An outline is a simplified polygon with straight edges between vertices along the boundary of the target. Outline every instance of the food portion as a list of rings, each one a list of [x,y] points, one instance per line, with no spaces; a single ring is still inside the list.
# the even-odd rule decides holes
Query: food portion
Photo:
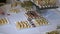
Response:
[[[38,0],[38,5],[42,6],[46,5],[46,2],[43,0]]]
[[[22,21],[20,22],[16,22],[16,25],[17,29],[29,28],[32,26],[26,21]]]
[[[21,3],[21,7],[25,8],[27,10],[25,11],[30,10],[31,10],[31,9],[33,5],[31,1],[25,1]]]
[[[41,6],[45,5],[46,1],[45,3],[45,0],[33,0],[35,4],[36,2],[36,4]]]
[[[21,11],[18,9],[11,9],[10,12],[15,13],[19,13]]]
[[[7,24],[8,22],[6,18],[1,18],[0,21],[0,25]]]
[[[56,0],[50,0],[48,1],[49,3],[47,4],[51,5],[55,5],[56,4]]]
[[[32,1],[23,1],[25,2],[21,3],[21,6],[24,7],[30,7],[34,5],[30,2]]]
[[[47,25],[48,23],[46,19],[44,18],[36,18],[38,19],[34,19],[32,20],[35,25],[38,26],[43,25]]]
[[[35,4],[36,3],[38,5],[43,6],[54,5],[56,5],[56,0],[33,0]]]
[[[18,6],[17,5],[16,1],[15,3],[13,3],[11,4],[11,8],[14,7]]]
[[[50,31],[52,32],[48,32],[45,34],[59,34],[58,31]]]
[[[21,5],[22,2],[19,1],[15,3],[17,3],[17,5]]]
[[[39,18],[39,15],[34,11],[29,11],[25,14],[30,18]]]
[[[36,12],[34,11],[28,11],[26,14],[29,19],[30,17],[31,20],[28,19],[28,21],[32,22],[35,26],[46,25],[48,24],[47,20]]]

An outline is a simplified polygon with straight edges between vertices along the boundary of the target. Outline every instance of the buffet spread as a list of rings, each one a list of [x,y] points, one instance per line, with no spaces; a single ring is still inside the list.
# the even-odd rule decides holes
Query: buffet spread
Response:
[[[25,1],[23,2],[17,2],[10,4],[5,5],[0,7],[2,10],[0,10],[1,11],[2,11],[4,12],[1,12],[0,17],[0,26],[11,25],[13,25],[10,27],[15,26],[12,28],[14,28],[18,31],[19,30],[30,29],[44,26],[48,26],[52,24],[48,22],[50,21],[39,13],[38,12],[36,9],[36,7],[34,7],[34,5],[30,2],[32,1]],[[35,4],[39,6],[41,8],[47,7],[51,7],[56,6],[56,0],[33,0]],[[54,29],[49,32],[44,33],[46,34],[59,34],[57,30],[56,32],[56,26],[55,29]],[[55,25],[54,24],[54,26],[55,26]],[[47,28],[47,30],[48,30],[48,29]],[[54,30],[54,31],[53,32],[53,30]],[[40,33],[39,32],[39,34],[40,34]]]

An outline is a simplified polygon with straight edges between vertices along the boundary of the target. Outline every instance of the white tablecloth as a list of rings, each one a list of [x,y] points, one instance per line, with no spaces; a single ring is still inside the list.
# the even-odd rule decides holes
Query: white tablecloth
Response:
[[[3,33],[3,34],[44,34],[49,31],[56,30],[58,24],[59,25],[60,24],[60,15],[58,14],[59,12],[57,14],[57,11],[53,9],[53,10],[48,10],[48,12],[45,15],[43,14],[43,15],[48,21],[50,24],[45,26],[35,27],[35,28],[28,28],[28,29],[17,30],[16,27],[15,22],[19,20],[27,20],[26,17],[24,16],[24,10],[22,8],[20,8],[21,9],[21,12],[19,14],[12,14],[10,16],[7,16],[8,19],[8,18],[10,23],[6,25],[0,26],[0,33]],[[9,7],[10,7],[10,5],[9,6],[7,5],[7,6],[5,6],[5,10],[7,10],[8,11],[10,8]],[[8,7],[6,8],[6,7]],[[7,9],[8,9],[8,10]],[[5,17],[6,17],[6,16]]]

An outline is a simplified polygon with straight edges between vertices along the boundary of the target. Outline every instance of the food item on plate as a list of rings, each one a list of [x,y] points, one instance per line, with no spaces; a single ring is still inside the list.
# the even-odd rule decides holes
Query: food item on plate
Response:
[[[17,5],[16,1],[15,3],[13,3],[12,2],[11,7],[16,7]]]
[[[49,0],[49,5],[55,5],[56,4],[56,0]]]
[[[10,12],[15,13],[19,13],[19,9],[11,9]]]
[[[31,27],[27,21],[22,21],[20,22],[16,22],[16,26],[18,29],[29,28]]]
[[[43,6],[47,3],[43,0],[34,0],[35,3],[41,6]]]
[[[37,3],[37,5],[42,7],[45,6],[45,7],[50,5],[54,6],[52,5],[56,5],[56,0],[33,0],[36,5]]]
[[[26,12],[27,11],[29,11],[33,8],[29,7],[25,7]]]
[[[0,25],[7,24],[8,22],[6,18],[1,18],[0,21]]]
[[[33,19],[29,21],[31,21],[37,26],[43,25],[47,25],[48,24],[47,20],[43,17],[40,15],[36,13],[38,12],[32,11],[28,11],[26,14],[28,18]]]
[[[38,0],[38,5],[43,6],[47,3],[43,0]]]
[[[23,28],[23,27],[22,23],[18,22],[16,22],[16,26],[18,29]]]
[[[25,2],[21,3],[21,6],[24,7],[30,7],[34,5],[30,2],[32,1],[23,1]]]
[[[30,18],[38,18],[40,16],[34,11],[29,11],[25,14]]]
[[[32,20],[35,25],[38,26],[43,25],[47,25],[48,23],[45,18],[37,18]]]
[[[60,34],[56,31],[50,31],[52,32],[48,32],[45,34]]]
[[[31,1],[23,1],[25,2],[21,3],[21,6],[27,10],[25,11],[30,10],[31,10],[31,9],[33,5]]]
[[[20,1],[15,3],[17,3],[17,5],[21,5],[21,2]]]

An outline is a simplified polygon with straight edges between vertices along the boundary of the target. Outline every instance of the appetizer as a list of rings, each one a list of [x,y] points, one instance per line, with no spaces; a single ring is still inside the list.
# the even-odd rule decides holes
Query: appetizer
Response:
[[[56,31],[50,31],[52,32],[48,32],[45,34],[60,34]]]
[[[31,9],[33,5],[31,1],[23,1],[25,2],[21,3],[21,7],[25,8],[27,10],[25,11],[30,10],[31,10]]]
[[[20,22],[16,22],[16,26],[18,29],[29,28],[31,27],[27,21],[22,21]]]
[[[30,2],[32,1],[23,1],[25,2],[21,3],[21,6],[24,7],[30,7],[34,5]]]
[[[36,18],[38,19],[34,19],[33,22],[36,26],[45,25],[49,24],[48,23],[45,18]]]
[[[15,13],[19,13],[19,9],[11,9],[10,12]]]
[[[34,0],[35,3],[41,6],[45,5],[47,3],[43,0]]]
[[[55,5],[56,4],[56,0],[49,0],[48,4],[51,5]]]
[[[0,21],[0,25],[7,24],[8,22],[6,18],[1,18]]]
[[[25,14],[30,18],[38,18],[40,16],[34,11],[29,11]]]
[[[13,3],[12,2],[11,7],[16,7],[17,5],[16,1],[15,3]]]
[[[53,6],[56,5],[56,0],[34,0],[34,3],[42,7],[45,6],[45,7],[51,5]]]

